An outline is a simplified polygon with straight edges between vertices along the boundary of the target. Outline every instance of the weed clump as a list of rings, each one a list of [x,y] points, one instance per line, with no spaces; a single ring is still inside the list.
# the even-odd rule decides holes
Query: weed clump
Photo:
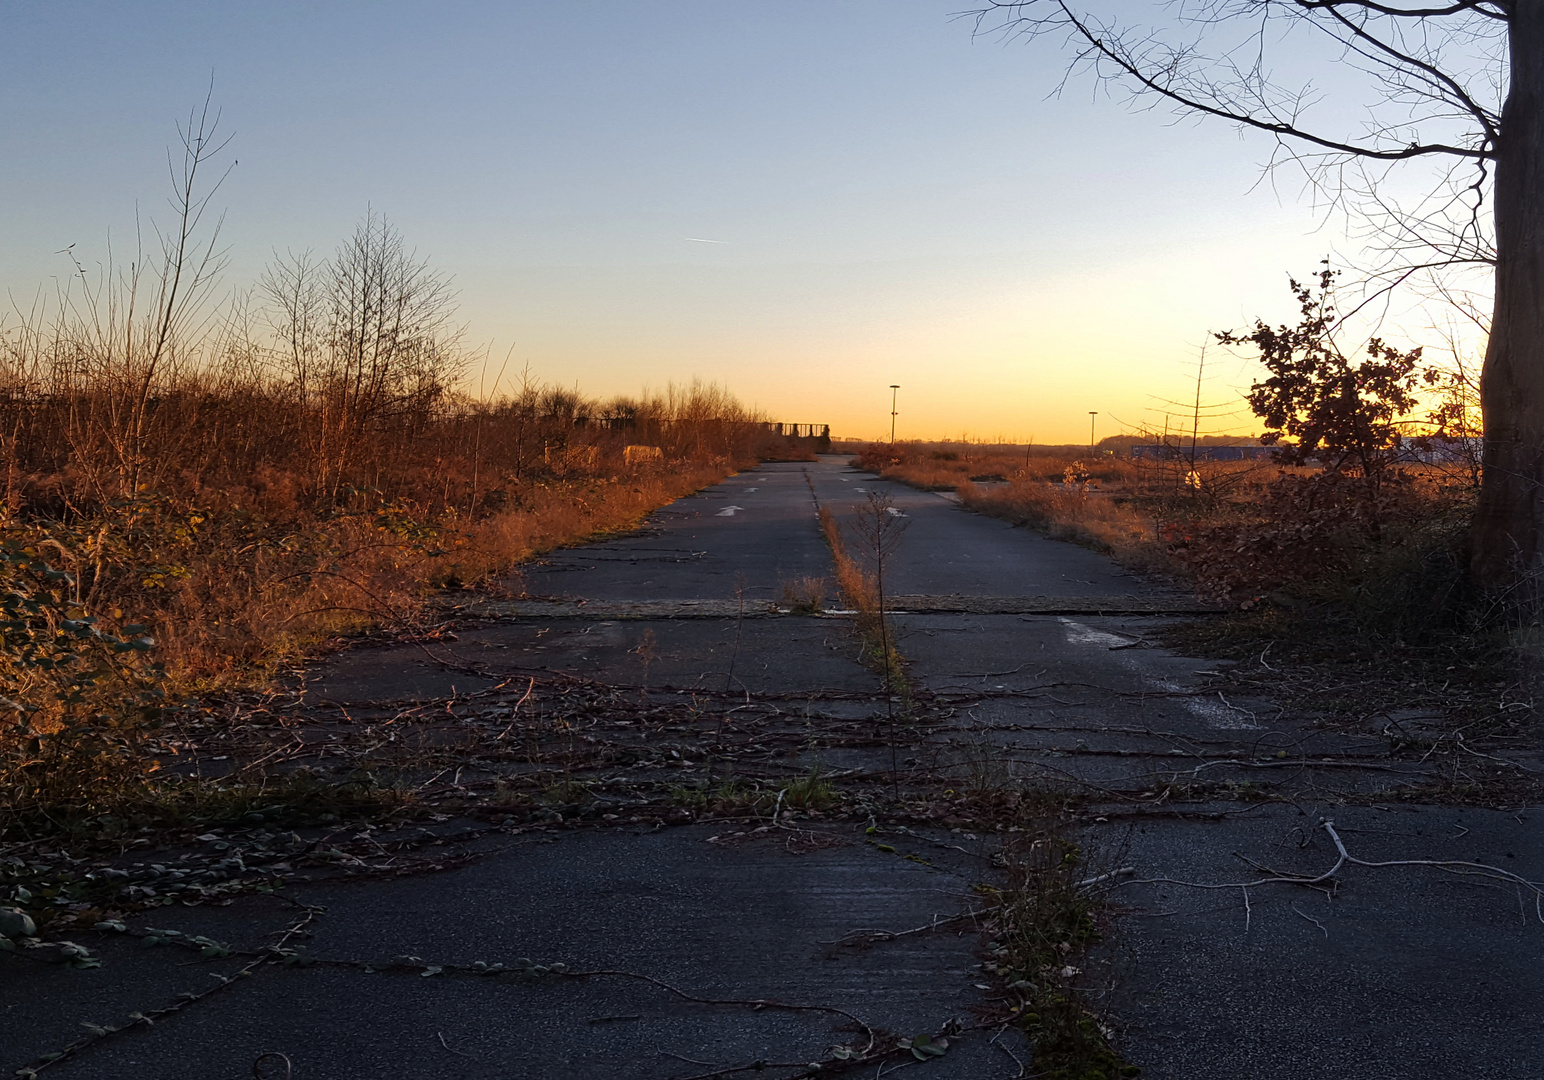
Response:
[[[824,810],[836,802],[838,795],[834,785],[824,778],[821,768],[816,764],[807,774],[788,783],[782,792],[782,804],[786,807],[803,810]]]
[[[1100,901],[1083,882],[1088,872],[1082,849],[1060,835],[1046,822],[1037,822],[1005,849],[1007,880],[1001,888],[977,886],[995,906],[996,939],[990,942],[988,967],[1019,1000],[1018,1019],[1034,1049],[1034,1075],[1052,1080],[1108,1080],[1139,1075],[1140,1069],[1126,1062],[1112,1046],[1099,1020],[1079,998],[1075,960],[1100,938],[1094,919]]]
[[[805,576],[795,580],[782,582],[782,603],[788,607],[791,612],[798,614],[816,614],[823,611],[829,582],[823,577]]]

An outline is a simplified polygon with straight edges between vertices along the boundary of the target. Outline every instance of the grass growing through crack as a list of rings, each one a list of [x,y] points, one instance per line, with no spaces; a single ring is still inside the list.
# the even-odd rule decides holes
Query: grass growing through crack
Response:
[[[787,580],[782,583],[782,603],[792,612],[798,614],[817,614],[823,611],[829,583],[825,577],[805,576],[797,579]]]
[[[715,785],[709,780],[689,785],[681,784],[669,786],[668,793],[671,803],[695,813],[709,813],[719,816],[733,816],[748,812],[755,813],[789,810],[823,810],[837,803],[841,797],[836,788],[824,775],[822,768],[817,763],[809,772],[790,781],[780,787],[758,784],[749,786],[739,780],[727,779]]]
[[[827,507],[816,505],[822,532],[830,547],[840,587],[856,612],[856,627],[862,646],[861,660],[875,668],[882,677],[889,734],[892,792],[899,801],[899,720],[913,713],[915,703],[903,656],[895,646],[895,635],[885,612],[884,569],[889,555],[906,526],[902,516],[894,511],[887,496],[871,493],[857,516],[857,529],[873,574],[868,573],[848,554],[840,527]],[[896,709],[898,697],[901,705],[900,716]]]
[[[1098,1018],[1083,1001],[1078,982],[1080,955],[1101,939],[1095,920],[1102,904],[1083,849],[1062,834],[1053,816],[1031,816],[1024,832],[1015,834],[1004,849],[1005,881],[1001,887],[979,886],[995,909],[996,936],[988,947],[992,957],[987,966],[1018,999],[1017,1016],[1034,1050],[1034,1075],[1045,1080],[1108,1080],[1140,1074],[1116,1052]],[[1021,800],[1020,810],[1034,810],[1039,800]]]
[[[362,817],[379,819],[412,803],[411,787],[397,779],[363,771],[351,777],[324,777],[304,768],[292,773],[248,782],[184,780],[164,782],[148,790],[148,798],[136,807],[131,804],[120,811],[128,821],[141,819],[161,826],[255,824],[297,825]]]
[[[899,695],[908,709],[911,703],[911,687],[903,657],[895,646],[893,632],[886,622],[877,576],[867,574],[859,563],[848,553],[840,527],[830,509],[821,505],[818,515],[822,533],[831,551],[839,590],[855,614],[855,625],[863,647],[862,660],[881,675],[887,690]]]
[[[838,795],[833,784],[823,777],[821,766],[815,765],[806,775],[791,782],[782,790],[782,802],[784,806],[804,810],[823,810],[837,801]]]
[[[774,796],[758,787],[748,787],[740,781],[729,779],[716,784],[706,783],[694,785],[672,785],[668,790],[670,801],[675,805],[697,813],[710,813],[723,816],[730,816],[743,811],[761,809],[771,806]]]
[[[552,807],[563,806],[583,806],[592,801],[593,795],[591,789],[585,784],[568,777],[545,787],[539,794],[536,800],[541,804]]]

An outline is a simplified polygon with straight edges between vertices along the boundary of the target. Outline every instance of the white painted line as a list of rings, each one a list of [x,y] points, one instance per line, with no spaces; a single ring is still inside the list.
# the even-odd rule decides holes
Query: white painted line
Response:
[[[742,507],[731,505],[717,512],[714,516],[719,516],[730,517],[735,516],[736,512],[742,510]]]
[[[1252,715],[1245,710],[1205,698],[1189,698],[1182,701],[1183,708],[1215,730],[1260,730],[1262,725],[1252,722]],[[1109,649],[1131,644],[1131,639],[1102,631],[1062,616],[1058,621],[1063,625],[1065,638],[1069,644]],[[1159,690],[1172,693],[1184,693],[1191,689],[1165,678],[1152,676],[1142,671],[1145,682]],[[1142,669],[1141,659],[1133,654],[1122,652],[1117,661],[1122,667]]]
[[[1059,620],[1063,626],[1065,637],[1069,644],[1082,645],[1095,645],[1107,648],[1111,646],[1130,644],[1130,639],[1098,630],[1081,623],[1062,616]]]

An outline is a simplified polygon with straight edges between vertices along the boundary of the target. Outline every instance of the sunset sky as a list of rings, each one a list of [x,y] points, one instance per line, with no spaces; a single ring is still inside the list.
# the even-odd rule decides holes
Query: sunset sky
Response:
[[[829,423],[838,434],[870,438],[888,432],[891,383],[900,383],[900,436],[1082,441],[1094,409],[1102,430],[1164,420],[1162,399],[1192,396],[1196,356],[1209,331],[1293,315],[1285,275],[1310,275],[1320,257],[1349,247],[1335,225],[1322,230],[1295,177],[1260,180],[1269,144],[1226,127],[1133,110],[1080,77],[1055,97],[1067,58],[1056,44],[974,37],[959,0],[780,0],[767,4],[642,0],[584,3],[90,3],[8,1],[0,15],[4,150],[0,157],[0,285],[20,308],[69,269],[67,245],[89,262],[132,248],[135,217],[165,219],[165,146],[212,79],[235,166],[215,202],[226,211],[230,287],[249,287],[276,249],[331,251],[371,206],[401,228],[411,246],[455,278],[469,342],[542,378],[603,396],[700,377],[719,381],[778,420]],[[1235,398],[1253,370],[1212,351],[1206,398]]]

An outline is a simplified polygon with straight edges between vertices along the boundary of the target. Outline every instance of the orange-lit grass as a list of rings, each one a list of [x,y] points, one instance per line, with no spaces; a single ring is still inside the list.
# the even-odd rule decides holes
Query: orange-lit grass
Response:
[[[375,515],[311,522],[309,551],[295,552],[263,546],[250,555],[237,573],[221,574],[227,553],[217,549],[193,553],[184,578],[167,590],[157,620],[159,654],[175,687],[191,690],[259,678],[275,664],[296,660],[324,640],[377,627],[411,630],[426,624],[430,602],[443,588],[493,587],[519,563],[550,550],[634,527],[654,509],[730,475],[725,463],[681,463],[664,471],[630,476],[551,481],[526,487],[519,505],[470,522],[450,518],[384,523]],[[423,535],[403,535],[410,528]]]
[[[1053,538],[1068,540],[1107,553],[1126,565],[1146,570],[1167,571],[1177,569],[1164,554],[1158,519],[1135,500],[1088,489],[1085,485],[1064,485],[1029,479],[987,486],[967,482],[957,488],[962,504],[975,511],[1038,529]]]
[[[847,603],[859,614],[860,620],[872,621],[879,617],[879,603],[874,583],[863,571],[847,552],[840,528],[829,508],[821,506],[817,512],[823,535],[831,551],[838,587]]]

